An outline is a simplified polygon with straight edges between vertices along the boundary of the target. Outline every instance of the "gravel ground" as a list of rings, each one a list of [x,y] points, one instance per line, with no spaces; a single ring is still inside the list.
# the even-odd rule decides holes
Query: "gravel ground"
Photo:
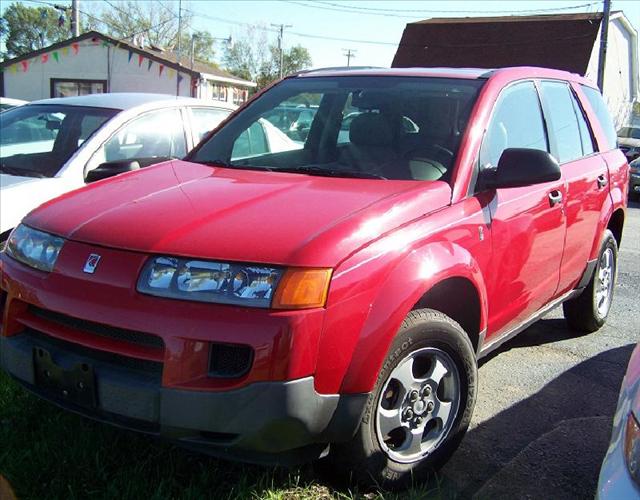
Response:
[[[594,498],[600,466],[607,448],[620,385],[635,343],[640,341],[640,318],[638,301],[640,294],[640,204],[630,202],[619,257],[619,272],[613,308],[607,323],[601,330],[592,334],[577,336],[568,329],[559,308],[481,361],[479,394],[471,427],[460,448],[442,471],[444,487],[450,497],[487,499],[506,498]]]

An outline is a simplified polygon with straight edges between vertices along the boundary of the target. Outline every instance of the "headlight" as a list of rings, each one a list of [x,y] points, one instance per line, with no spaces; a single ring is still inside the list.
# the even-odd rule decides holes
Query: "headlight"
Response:
[[[632,476],[636,483],[640,484],[640,424],[636,419],[632,411],[630,412],[627,418],[626,427],[624,437],[624,450],[626,462],[631,476]]]
[[[29,266],[43,271],[50,272],[54,266],[65,240],[62,238],[20,224],[11,234],[6,244],[5,251],[11,257]]]
[[[152,258],[145,264],[137,284],[137,290],[142,293],[169,298],[264,308],[298,309],[324,306],[331,272],[325,269],[286,269],[268,266],[196,260],[162,256]]]

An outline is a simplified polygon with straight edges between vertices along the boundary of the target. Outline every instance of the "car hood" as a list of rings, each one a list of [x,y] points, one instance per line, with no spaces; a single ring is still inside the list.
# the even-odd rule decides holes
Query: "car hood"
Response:
[[[42,203],[49,200],[70,189],[59,178],[42,178],[26,177],[0,174],[0,234],[13,228],[33,209]]]
[[[306,266],[333,266],[362,246],[407,222],[450,203],[451,191],[448,183],[324,177],[297,174],[217,168],[181,161],[172,161],[96,183],[47,203],[31,213],[25,221],[28,225],[85,243],[143,252],[237,261]]]
[[[27,177],[12,175],[4,174],[0,174],[0,191],[3,192],[10,187],[13,187],[20,184],[31,183],[36,182],[40,179],[32,177]]]

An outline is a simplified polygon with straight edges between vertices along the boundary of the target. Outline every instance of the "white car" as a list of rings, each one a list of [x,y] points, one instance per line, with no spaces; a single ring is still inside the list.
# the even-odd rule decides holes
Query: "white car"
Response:
[[[0,112],[19,106],[21,106],[29,102],[23,100],[4,97],[0,97]]]
[[[610,446],[603,462],[600,474],[597,495],[598,500],[640,499],[640,342],[635,348],[631,356],[626,374],[622,383],[617,409],[614,418]]]
[[[44,202],[84,185],[91,177],[90,173],[100,166],[93,174],[107,169],[106,176],[169,159],[182,157],[208,132],[214,128],[234,110],[235,105],[166,95],[135,93],[113,93],[41,100],[5,111],[0,116],[0,245],[25,215]]]

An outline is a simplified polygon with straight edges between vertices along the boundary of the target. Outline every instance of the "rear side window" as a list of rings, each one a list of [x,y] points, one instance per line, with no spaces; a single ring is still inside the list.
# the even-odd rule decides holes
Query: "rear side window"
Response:
[[[596,149],[594,146],[592,133],[585,117],[584,111],[573,93],[571,94],[572,100],[578,121],[582,143],[583,155],[586,156],[594,153]]]
[[[617,147],[617,138],[615,129],[609,112],[602,96],[599,91],[590,87],[581,84],[582,89],[590,103],[598,119],[606,137],[606,143],[603,149],[607,151]]]
[[[575,108],[572,102],[572,96],[568,84],[561,82],[552,82],[544,81],[540,84],[549,133],[552,151],[560,163],[570,162],[583,156],[582,142]]]
[[[483,141],[480,153],[480,167],[496,166],[503,151],[508,148],[528,148],[549,151],[538,96],[533,82],[524,82],[509,87],[502,92],[497,102],[488,128]]]
[[[210,108],[190,108],[192,123],[198,142],[206,135],[220,124],[230,113],[230,111]]]

